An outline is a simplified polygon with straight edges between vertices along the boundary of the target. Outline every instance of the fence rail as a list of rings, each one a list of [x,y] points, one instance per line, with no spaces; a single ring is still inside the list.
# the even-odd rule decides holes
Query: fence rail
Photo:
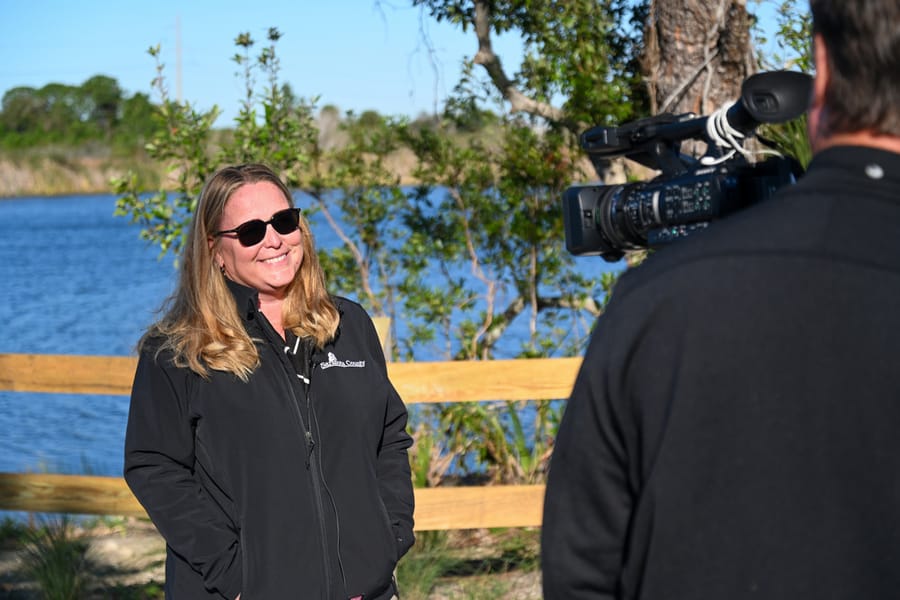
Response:
[[[581,362],[580,358],[480,361],[418,362],[388,362],[389,376],[406,404],[445,402],[547,400],[568,397]],[[544,488],[540,485],[504,485],[424,488],[415,489],[417,530],[440,530],[478,528],[540,526]],[[0,509],[35,512],[145,516],[145,512],[133,496],[122,478],[76,475],[16,473],[0,473]],[[0,354],[0,391],[119,395],[129,395],[137,359],[127,357],[15,354]]]

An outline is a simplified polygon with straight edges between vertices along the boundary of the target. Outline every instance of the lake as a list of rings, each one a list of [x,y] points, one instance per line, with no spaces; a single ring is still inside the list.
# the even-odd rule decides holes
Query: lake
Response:
[[[158,248],[138,239],[139,228],[126,218],[113,216],[115,197],[109,194],[48,198],[38,197],[0,200],[0,276],[0,353],[74,354],[131,356],[144,329],[155,319],[155,312],[173,288],[176,274],[171,254],[160,259]],[[122,451],[128,408],[128,397],[0,392],[0,472],[45,472],[121,475]],[[330,229],[312,224],[319,247],[331,247],[340,243]],[[597,257],[583,261],[584,267],[599,272],[610,268]]]
[[[176,276],[171,256],[158,260],[158,250],[138,238],[138,229],[125,218],[113,217],[114,195],[11,199],[0,202],[0,276],[4,284],[0,290],[0,353],[131,355],[145,327],[154,320],[154,311],[170,292]],[[128,397],[0,392],[0,471],[41,471],[111,475],[121,473],[123,436],[128,407]]]

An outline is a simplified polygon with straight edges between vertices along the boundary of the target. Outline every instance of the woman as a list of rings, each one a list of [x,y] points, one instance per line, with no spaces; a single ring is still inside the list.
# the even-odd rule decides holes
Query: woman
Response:
[[[387,377],[383,353],[371,319],[357,303],[328,295],[309,229],[280,178],[265,166],[250,164],[221,169],[206,183],[188,234],[178,286],[163,317],[142,337],[125,441],[125,479],[167,542],[166,597],[176,599],[388,599],[396,593],[392,574],[398,560],[413,544],[413,498],[407,452],[406,409]]]

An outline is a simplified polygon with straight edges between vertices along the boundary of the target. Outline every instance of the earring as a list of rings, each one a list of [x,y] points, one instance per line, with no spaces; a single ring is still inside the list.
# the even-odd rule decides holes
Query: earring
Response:
[[[220,264],[219,267],[219,269],[222,275],[225,275],[225,269],[224,264]]]

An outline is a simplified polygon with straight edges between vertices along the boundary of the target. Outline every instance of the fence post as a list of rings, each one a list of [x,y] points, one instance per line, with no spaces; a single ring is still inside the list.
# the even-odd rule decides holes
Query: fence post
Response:
[[[373,317],[372,320],[375,326],[385,357],[387,361],[391,361],[391,342],[390,327],[391,321],[389,317]]]

